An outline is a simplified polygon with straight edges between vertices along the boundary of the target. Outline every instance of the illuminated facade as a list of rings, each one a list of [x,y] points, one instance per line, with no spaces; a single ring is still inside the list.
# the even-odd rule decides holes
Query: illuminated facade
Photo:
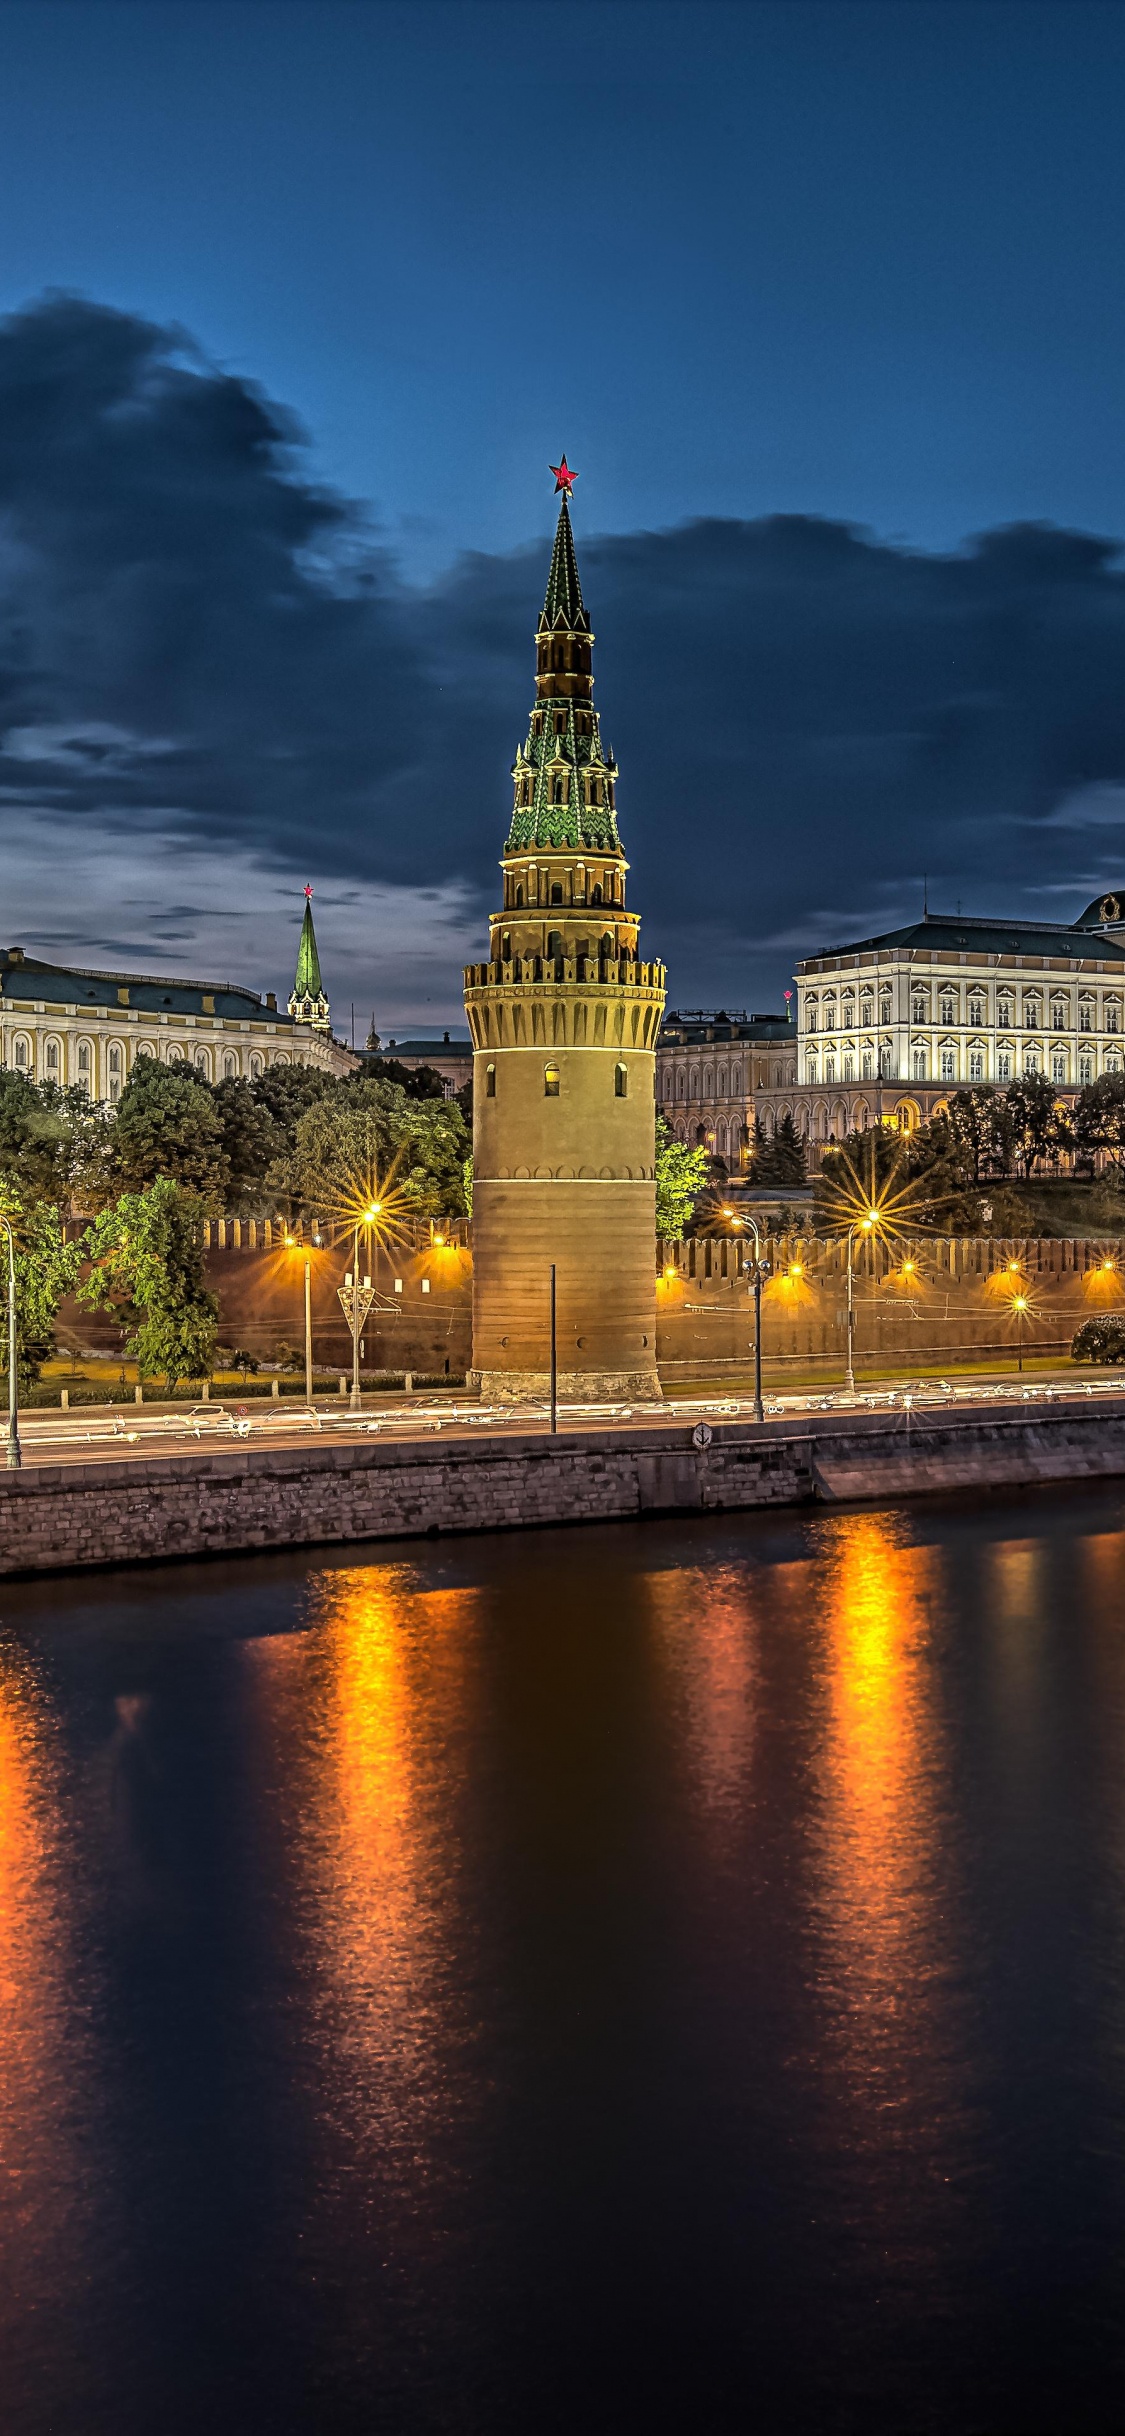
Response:
[[[747,1169],[757,1127],[771,1131],[783,1106],[793,1107],[793,1088],[797,1080],[797,1040],[794,1026],[782,1017],[703,1012],[668,1014],[659,1037],[657,1059],[657,1097],[661,1112],[675,1137],[689,1146],[703,1145],[735,1175]]]
[[[474,1049],[474,1367],[487,1397],[545,1394],[550,1376],[550,1266],[556,1269],[559,1391],[571,1400],[658,1399],[655,1316],[655,1047],[664,1005],[665,967],[639,957],[639,917],[626,906],[626,864],[615,820],[616,765],[602,748],[592,680],[592,630],[582,599],[567,501],[570,480],[563,466],[560,514],[537,643],[536,694],[526,741],[515,758],[513,814],[502,861],[502,907],[491,919],[489,961],[465,968],[465,1001]]]
[[[79,1087],[95,1100],[116,1103],[139,1057],[147,1054],[168,1062],[187,1058],[209,1083],[236,1077],[253,1081],[270,1066],[311,1065],[336,1075],[351,1072],[356,1061],[330,1037],[278,1010],[274,999],[235,985],[61,967],[14,947],[0,952],[0,1062],[34,1082]]]
[[[1125,1072],[1125,894],[1099,896],[1071,925],[1013,923],[930,915],[898,930],[809,958],[797,967],[799,1120],[812,1145],[890,1117],[907,1130],[917,1126],[953,1091],[977,1085],[1003,1086],[1027,1075],[1044,1075],[1064,1099],[1102,1075]]]

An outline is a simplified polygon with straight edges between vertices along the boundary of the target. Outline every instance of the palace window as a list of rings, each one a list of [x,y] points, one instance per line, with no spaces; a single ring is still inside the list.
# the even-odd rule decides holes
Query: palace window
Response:
[[[615,1067],[615,1097],[624,1098],[628,1096],[628,1069],[626,1063],[618,1062]]]
[[[917,1081],[924,1081],[926,1077],[926,1053],[924,1048],[915,1048],[912,1053],[912,1076]]]
[[[836,1077],[836,1063],[834,1055],[828,1055],[825,1060],[824,1075],[826,1082],[833,1083]]]
[[[1023,1021],[1025,1029],[1039,1029],[1042,1020],[1041,1009],[1041,1002],[1036,998],[1025,998],[1024,1003]]]
[[[108,1053],[108,1069],[111,1074],[120,1074],[121,1068],[121,1050],[117,1044],[111,1044]]]
[[[560,1067],[555,1063],[548,1063],[544,1070],[544,1088],[545,1096],[560,1096]]]
[[[955,1024],[957,1020],[957,1014],[956,1001],[952,995],[944,995],[941,1001],[940,1020],[943,1025],[949,1026]]]
[[[1002,1028],[1010,1028],[1013,1022],[1013,1002],[1009,997],[1003,996],[997,1001],[997,1023]]]
[[[946,1047],[940,1051],[940,1078],[944,1081],[952,1081],[956,1079],[956,1052],[952,1048]]]
[[[923,996],[914,996],[911,1002],[911,1021],[916,1024],[923,1024],[926,1020],[926,1002]]]
[[[884,995],[880,1000],[880,1025],[885,1026],[889,1025],[892,1019],[892,1002],[889,995]]]
[[[742,1071],[740,1065],[734,1065],[731,1070],[731,1080],[730,1085],[732,1097],[740,1095],[742,1090]]]
[[[864,1050],[861,1054],[861,1079],[867,1080],[872,1079],[873,1068],[872,1063],[872,1053],[868,1050]]]
[[[842,1076],[844,1081],[849,1082],[855,1080],[854,1065],[854,1055],[848,1052],[843,1058]]]
[[[90,1068],[90,1052],[89,1045],[84,1042],[79,1044],[77,1055],[77,1065],[80,1073],[88,1073]]]
[[[251,1079],[260,1079],[263,1071],[263,1062],[261,1054],[257,1052],[251,1052],[249,1066]]]
[[[59,1050],[57,1041],[50,1040],[46,1045],[46,1066],[50,1074],[57,1074],[59,1063]]]
[[[1062,998],[1054,998],[1051,1002],[1050,1022],[1053,1029],[1058,1030],[1067,1028],[1069,1020],[1069,1009],[1067,1001]]]
[[[807,1001],[806,1006],[806,1029],[811,1033],[816,1033],[818,1026],[818,1007],[816,1001]]]
[[[1088,1053],[1080,1056],[1078,1062],[1078,1077],[1080,1085],[1089,1085],[1093,1079],[1093,1057]]]
[[[982,998],[974,997],[969,1001],[968,1018],[970,1025],[978,1027],[984,1024],[986,1020],[984,1004]]]
[[[984,1052],[978,1049],[969,1051],[969,1079],[971,1083],[980,1083],[984,1081],[985,1073],[985,1061]]]
[[[1090,1001],[1085,999],[1080,1002],[1079,1009],[1078,1027],[1081,1032],[1089,1033],[1093,1028],[1093,1009]]]
[[[1105,1072],[1116,1073],[1121,1070],[1121,1060],[1120,1053],[1114,1048],[1105,1053]]]
[[[229,1051],[224,1054],[223,1069],[225,1078],[234,1079],[237,1074],[237,1059],[234,1053]]]
[[[27,1040],[20,1036],[15,1043],[15,1066],[20,1069],[25,1069],[29,1064],[28,1045]]]
[[[1056,1051],[1052,1053],[1051,1062],[1051,1080],[1056,1085],[1065,1085],[1067,1080],[1065,1052]]]
[[[1105,1008],[1105,1032],[1113,1034],[1120,1031],[1120,1009],[1118,1003],[1107,1000]]]
[[[1029,1077],[1037,1075],[1040,1071],[1040,1059],[1038,1050],[1032,1047],[1025,1049],[1024,1060],[1024,1074]]]
[[[892,1070],[892,1052],[889,1046],[883,1046],[879,1052],[879,1072],[881,1077],[890,1077]]]
[[[861,1001],[861,1014],[860,1019],[862,1024],[869,1025],[874,1022],[874,1001],[870,995],[866,995]]]
[[[997,1054],[996,1066],[997,1080],[1002,1083],[1008,1083],[1012,1077],[1012,1055],[1010,1050],[1000,1050]]]

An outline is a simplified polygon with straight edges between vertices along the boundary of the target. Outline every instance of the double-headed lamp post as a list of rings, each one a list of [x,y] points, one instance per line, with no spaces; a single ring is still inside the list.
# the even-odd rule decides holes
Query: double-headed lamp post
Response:
[[[303,1252],[304,1282],[304,1341],[306,1397],[307,1403],[311,1406],[313,1399],[312,1325],[311,1316],[311,1248],[292,1236],[286,1236],[286,1249]]]
[[[352,1411],[361,1411],[360,1370],[360,1330],[374,1299],[370,1278],[365,1278],[361,1293],[359,1270],[359,1245],[361,1228],[369,1228],[377,1222],[383,1211],[382,1199],[373,1199],[355,1219],[353,1234],[353,1268],[351,1286],[338,1290],[351,1324],[353,1361],[350,1406]]]
[[[855,1312],[853,1270],[853,1245],[856,1239],[870,1240],[878,1223],[878,1212],[871,1209],[847,1231],[847,1364],[846,1383],[848,1392],[855,1395],[854,1352]]]
[[[754,1300],[755,1318],[754,1356],[755,1360],[754,1417],[757,1422],[765,1419],[762,1392],[762,1354],[761,1335],[762,1289],[771,1272],[770,1263],[762,1258],[758,1223],[753,1216],[744,1219],[731,1208],[724,1208],[722,1213],[734,1230],[746,1225],[754,1237],[754,1259],[744,1265],[750,1276]]]
[[[9,1419],[6,1465],[8,1469],[22,1468],[22,1457],[18,1425],[18,1354],[14,1236],[11,1221],[0,1213],[0,1222],[7,1236],[8,1256]]]

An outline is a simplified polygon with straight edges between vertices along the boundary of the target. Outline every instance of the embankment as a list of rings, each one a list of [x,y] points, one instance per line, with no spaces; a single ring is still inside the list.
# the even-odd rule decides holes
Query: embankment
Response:
[[[609,1431],[401,1443],[385,1440],[36,1467],[0,1476],[0,1573],[11,1575],[283,1548],[676,1514],[735,1511],[819,1501],[895,1499],[932,1492],[1125,1476],[1125,1395],[1091,1402],[1076,1396],[1036,1410],[979,1407],[972,1410],[818,1415],[764,1424],[718,1424],[707,1447],[695,1447],[690,1429],[658,1425]]]

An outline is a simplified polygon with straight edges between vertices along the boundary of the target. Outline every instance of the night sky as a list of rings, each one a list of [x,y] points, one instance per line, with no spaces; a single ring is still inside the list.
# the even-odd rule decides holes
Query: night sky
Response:
[[[579,467],[574,512],[605,734],[621,761],[619,812],[647,949],[667,958],[673,1004],[777,1005],[795,956],[917,912],[927,873],[931,907],[1064,918],[1125,872],[1125,144],[1125,9],[1117,5],[643,5],[381,6],[366,0],[77,0],[0,4],[0,711],[0,795],[7,936],[81,962],[116,961],[288,989],[307,877],[337,1026],[426,1027],[460,1018],[459,963],[480,948],[533,683],[532,639],[554,514],[549,459]]]

